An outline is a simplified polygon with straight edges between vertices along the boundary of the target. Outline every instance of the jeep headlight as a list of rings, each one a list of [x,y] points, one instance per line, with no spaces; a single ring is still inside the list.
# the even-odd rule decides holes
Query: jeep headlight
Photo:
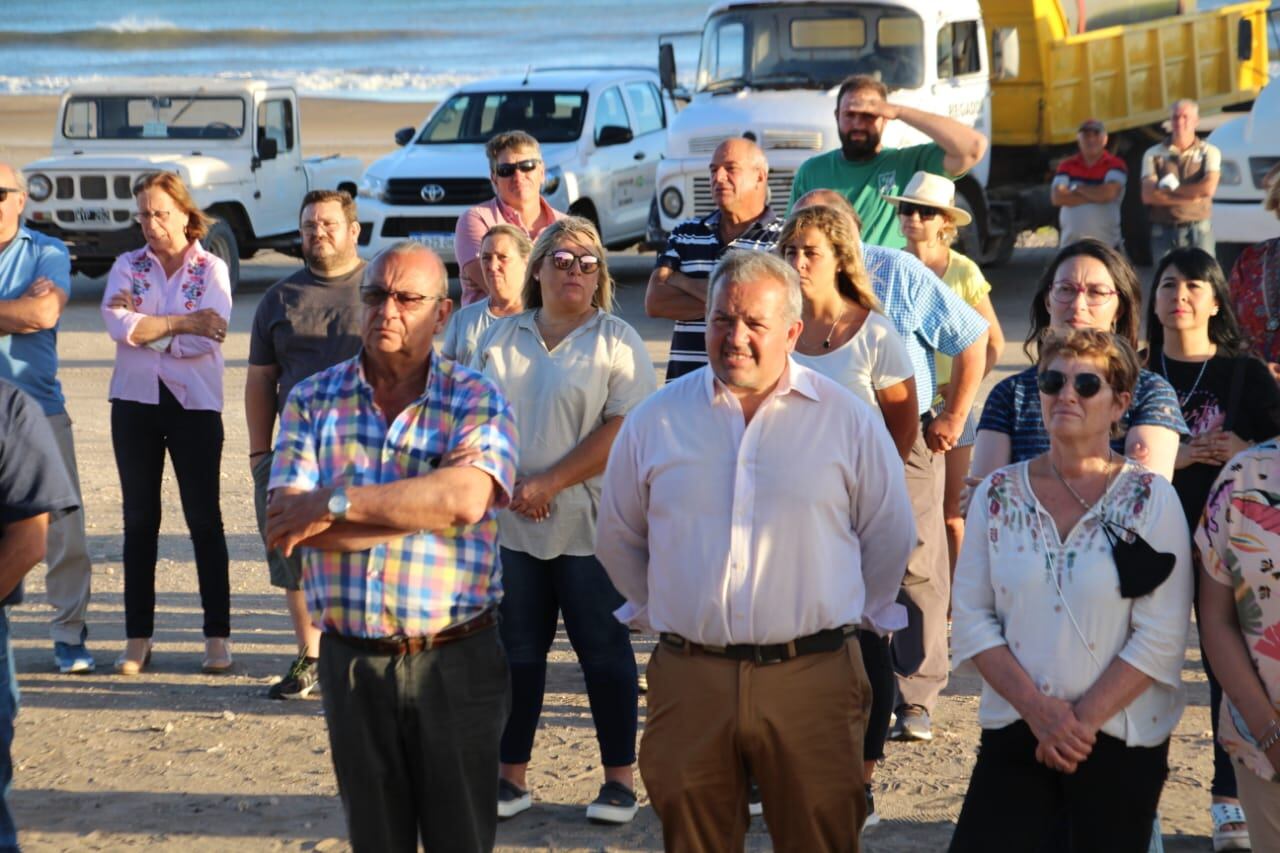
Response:
[[[49,198],[53,191],[53,183],[48,177],[42,174],[37,174],[28,178],[27,183],[29,196],[33,201],[42,202]]]
[[[1236,161],[1228,159],[1222,159],[1220,165],[1220,174],[1219,183],[1223,185],[1228,185],[1233,186],[1241,184],[1242,180],[1242,173],[1240,168]]]
[[[369,198],[381,201],[383,200],[386,183],[385,179],[365,174],[360,180],[357,191],[358,196]]]
[[[552,196],[559,190],[564,181],[564,175],[563,170],[558,165],[546,171],[546,178],[542,187],[541,192],[544,196]]]
[[[683,198],[681,192],[675,187],[669,187],[661,193],[660,200],[660,204],[664,213],[670,218],[676,218],[683,212]]]

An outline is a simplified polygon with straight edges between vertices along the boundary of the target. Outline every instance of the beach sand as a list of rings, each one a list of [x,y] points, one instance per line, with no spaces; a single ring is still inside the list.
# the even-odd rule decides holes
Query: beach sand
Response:
[[[120,494],[112,453],[106,392],[114,355],[97,309],[103,281],[78,278],[60,333],[61,377],[73,420],[95,573],[90,644],[98,659],[99,673],[85,677],[59,676],[51,666],[42,567],[28,577],[28,603],[10,614],[24,706],[17,727],[12,805],[27,851],[154,849],[202,851],[347,850],[320,701],[270,702],[261,694],[287,667],[295,652],[281,595],[269,586],[253,515],[242,399],[252,312],[264,288],[297,264],[272,254],[246,263],[225,350],[227,358],[221,503],[232,562],[234,672],[225,678],[200,675],[200,611],[191,551],[172,474],[164,482],[165,515],[160,536],[156,649],[153,667],[137,679],[115,676],[110,665],[123,646]],[[536,807],[499,828],[498,850],[661,850],[661,827],[647,806],[629,827],[591,827],[582,814],[602,780],[580,669],[561,632],[549,663],[548,691],[530,775]],[[877,802],[885,821],[865,834],[867,851],[944,850],[963,797],[977,742],[977,679],[955,676],[936,710],[932,744],[889,744],[887,761],[877,774]],[[1166,851],[1207,850],[1210,762],[1207,690],[1193,639],[1184,673],[1191,703],[1173,739],[1170,776],[1161,805]],[[302,112],[307,153],[351,153],[368,160],[391,150],[396,128],[421,121],[425,106],[307,99]],[[0,96],[0,157],[24,163],[47,153],[57,98]],[[653,257],[628,252],[610,260],[620,282],[620,313],[639,330],[660,368],[665,363],[670,324],[644,318],[641,297]],[[1046,258],[1043,250],[1019,250],[1010,266],[992,273],[995,302],[1011,342],[1022,338],[1026,301],[1017,286],[1033,279]],[[771,849],[763,820],[754,819],[746,847],[754,851]],[[1023,364],[1016,344],[987,384]],[[652,643],[636,642],[642,664]]]

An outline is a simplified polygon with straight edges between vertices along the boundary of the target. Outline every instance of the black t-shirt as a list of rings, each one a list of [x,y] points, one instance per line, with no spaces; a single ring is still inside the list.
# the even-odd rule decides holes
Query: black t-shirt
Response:
[[[1265,440],[1280,434],[1280,389],[1266,365],[1254,357],[1215,356],[1207,362],[1184,362],[1165,356],[1163,363],[1158,359],[1151,366],[1166,377],[1174,388],[1180,402],[1183,415],[1192,437],[1224,427],[1251,443]],[[1189,525],[1193,526],[1198,522],[1212,485],[1223,466],[1197,463],[1175,471],[1173,484],[1180,497]],[[1232,399],[1233,379],[1240,372],[1235,399]]]
[[[31,398],[11,383],[0,380],[0,525],[4,526],[46,513],[54,520],[76,509],[79,503],[47,419],[39,405]],[[0,604],[5,606],[21,603],[24,588],[20,583]],[[4,533],[0,527],[0,541]]]

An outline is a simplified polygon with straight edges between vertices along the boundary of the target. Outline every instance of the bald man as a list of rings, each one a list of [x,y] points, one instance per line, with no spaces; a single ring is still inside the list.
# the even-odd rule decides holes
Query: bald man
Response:
[[[768,162],[757,144],[741,137],[724,141],[714,152],[708,171],[716,210],[706,216],[687,219],[675,226],[648,282],[644,305],[648,316],[675,320],[666,377],[669,382],[708,363],[705,344],[708,273],[729,249],[773,250],[783,223],[768,206]]]

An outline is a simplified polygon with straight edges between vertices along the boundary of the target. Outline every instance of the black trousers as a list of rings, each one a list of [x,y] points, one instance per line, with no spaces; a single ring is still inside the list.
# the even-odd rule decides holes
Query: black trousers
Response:
[[[129,638],[149,638],[154,634],[155,570],[162,510],[161,489],[166,448],[175,471],[183,511],[194,549],[203,614],[203,632],[205,637],[228,637],[230,632],[230,600],[227,547],[220,510],[220,466],[224,435],[220,412],[184,409],[162,382],[158,405],[113,399],[111,415],[112,439],[123,499],[126,632]]]
[[[1045,853],[1067,850],[1083,853],[1146,853],[1162,788],[1168,774],[1168,740],[1156,747],[1129,747],[1116,738],[1100,733],[1089,757],[1073,774],[1062,774],[1035,761],[1036,738],[1027,724],[1020,721],[998,730],[983,729],[978,756],[950,847],[952,853],[1001,850],[1011,853]]]
[[[331,634],[322,634],[319,675],[336,778],[354,853],[417,852],[419,839],[429,853],[488,853],[495,845],[497,817],[498,745],[510,706],[508,667],[496,626],[437,648],[405,656],[376,654],[356,649]]]
[[[859,642],[865,668],[872,692],[872,699],[864,740],[864,761],[880,761],[885,757],[884,748],[895,703],[897,686],[889,638],[882,637],[869,630],[861,630],[858,635]]]

